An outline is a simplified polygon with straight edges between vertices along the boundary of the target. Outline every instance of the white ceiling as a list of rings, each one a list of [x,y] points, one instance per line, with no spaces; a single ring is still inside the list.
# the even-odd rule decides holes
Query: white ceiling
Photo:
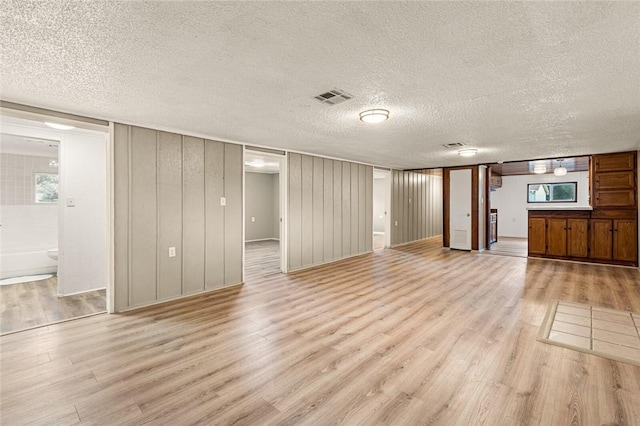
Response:
[[[2,99],[72,113],[252,144],[302,151],[393,167],[416,168],[566,156],[640,148],[640,2],[100,2],[4,0],[2,5],[0,41],[2,47]],[[370,126],[358,120],[358,112],[373,107],[390,109],[392,117],[385,123]],[[352,101],[330,107],[312,98],[336,87],[356,96]],[[441,145],[458,141],[479,149],[477,158],[461,158]]]

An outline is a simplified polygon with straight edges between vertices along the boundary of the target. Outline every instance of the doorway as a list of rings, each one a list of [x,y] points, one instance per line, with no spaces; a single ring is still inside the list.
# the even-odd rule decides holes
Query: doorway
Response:
[[[245,147],[244,162],[245,189],[244,222],[244,272],[245,282],[276,275],[286,271],[283,254],[285,237],[284,220],[285,208],[284,177],[286,164],[284,155]]]
[[[108,127],[78,123],[54,117],[3,110],[0,138],[0,156],[2,164],[2,184],[0,202],[2,206],[0,260],[2,267],[0,282],[2,317],[1,333],[9,333],[103,312],[107,310],[107,290],[109,278],[108,234],[108,183],[107,155]]]
[[[373,177],[373,250],[379,250],[390,247],[390,214],[391,176],[389,170],[374,168]]]

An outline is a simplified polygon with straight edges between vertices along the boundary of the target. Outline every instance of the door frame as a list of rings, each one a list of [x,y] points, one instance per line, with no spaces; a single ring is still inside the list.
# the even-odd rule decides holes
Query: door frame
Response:
[[[478,250],[478,176],[478,164],[471,166],[463,166],[447,168],[443,168],[443,247],[450,247],[450,231],[449,229],[450,223],[450,170],[471,169],[472,188],[471,189],[472,198],[471,213],[471,250]]]
[[[385,213],[384,224],[385,228],[384,237],[384,248],[391,248],[391,214],[392,184],[392,174],[390,169],[373,166],[373,173],[379,172],[385,174],[386,186],[386,190],[384,196],[384,203]],[[373,215],[372,220],[372,225],[375,221],[375,213],[372,208]],[[375,199],[375,190],[372,198]],[[372,236],[372,242],[375,235],[374,233]],[[373,179],[375,183],[375,176]],[[373,224],[372,226],[372,233],[373,231]]]

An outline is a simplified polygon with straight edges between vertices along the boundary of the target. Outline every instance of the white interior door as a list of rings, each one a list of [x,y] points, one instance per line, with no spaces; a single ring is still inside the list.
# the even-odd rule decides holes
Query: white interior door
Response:
[[[471,217],[472,195],[471,183],[472,179],[472,169],[462,169],[460,170],[450,170],[450,179],[449,220],[450,232],[450,249],[471,250]]]

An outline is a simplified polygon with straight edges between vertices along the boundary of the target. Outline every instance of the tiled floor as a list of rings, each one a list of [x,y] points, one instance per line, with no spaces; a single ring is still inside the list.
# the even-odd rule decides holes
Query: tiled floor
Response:
[[[640,366],[640,314],[631,312],[569,302],[556,302],[551,306],[545,322],[542,326],[541,333],[538,340],[548,343],[573,349]]]

